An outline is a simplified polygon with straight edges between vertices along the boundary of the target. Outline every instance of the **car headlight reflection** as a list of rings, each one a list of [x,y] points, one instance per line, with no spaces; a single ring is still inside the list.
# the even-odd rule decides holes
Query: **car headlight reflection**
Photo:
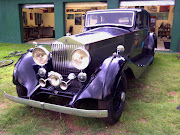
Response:
[[[72,60],[72,63],[74,67],[80,70],[83,70],[84,69],[89,65],[90,61],[90,56],[88,52],[89,51],[87,51],[83,49],[77,49],[73,51],[71,56]]]
[[[40,46],[36,47],[33,51],[33,55],[32,53],[33,56],[33,59],[35,63],[41,66],[45,65],[47,63],[50,52],[44,47]]]

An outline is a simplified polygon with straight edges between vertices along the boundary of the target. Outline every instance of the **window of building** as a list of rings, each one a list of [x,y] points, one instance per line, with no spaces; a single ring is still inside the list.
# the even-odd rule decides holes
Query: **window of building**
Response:
[[[38,13],[35,13],[35,25],[41,25],[42,23],[42,14]]]
[[[27,24],[27,12],[23,12],[22,16],[23,20],[23,25],[26,26]]]

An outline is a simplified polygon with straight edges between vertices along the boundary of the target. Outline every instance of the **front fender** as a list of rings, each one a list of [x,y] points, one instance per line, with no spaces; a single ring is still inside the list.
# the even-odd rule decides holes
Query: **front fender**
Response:
[[[120,77],[123,70],[124,70],[124,66],[126,62],[125,58],[123,57],[110,57],[105,60],[100,68],[100,70],[93,80],[91,81],[79,95],[77,95],[73,102],[75,102],[81,99],[90,98],[96,99],[100,99],[100,100],[104,99],[110,94],[113,89],[115,84],[116,84],[117,78],[119,78]]]
[[[148,50],[153,51],[154,48],[157,48],[157,41],[156,34],[154,33],[149,33],[149,35],[146,39],[144,44],[146,45],[144,45]]]
[[[38,79],[35,71],[35,67],[38,65],[35,65],[35,64],[32,57],[32,52],[28,51],[30,52],[28,52],[21,57],[16,64],[14,69],[13,78],[13,83],[16,85],[21,85],[25,87],[27,89],[28,93],[35,88],[35,87],[38,83]]]

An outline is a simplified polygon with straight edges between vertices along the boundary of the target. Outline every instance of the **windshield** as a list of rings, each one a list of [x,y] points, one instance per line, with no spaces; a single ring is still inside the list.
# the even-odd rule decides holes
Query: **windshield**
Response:
[[[105,25],[110,25],[121,26],[132,27],[133,25],[134,16],[134,12],[122,11],[112,11],[114,12],[110,11],[112,12],[100,12],[92,13],[88,13],[86,17],[86,27],[98,26]]]

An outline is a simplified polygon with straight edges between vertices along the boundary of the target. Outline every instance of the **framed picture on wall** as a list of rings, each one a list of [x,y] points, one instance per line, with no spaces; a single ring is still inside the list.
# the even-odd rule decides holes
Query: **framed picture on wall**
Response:
[[[82,23],[82,15],[80,14],[75,14],[75,25],[81,25]]]
[[[157,20],[168,20],[168,17],[169,13],[157,13]]]
[[[160,12],[169,12],[170,8],[170,6],[160,6]]]
[[[67,19],[74,19],[74,14],[67,14]]]
[[[155,25],[156,23],[156,17],[151,17],[151,24]]]
[[[147,12],[157,12],[157,7],[155,6],[148,6],[148,10],[150,11]]]

